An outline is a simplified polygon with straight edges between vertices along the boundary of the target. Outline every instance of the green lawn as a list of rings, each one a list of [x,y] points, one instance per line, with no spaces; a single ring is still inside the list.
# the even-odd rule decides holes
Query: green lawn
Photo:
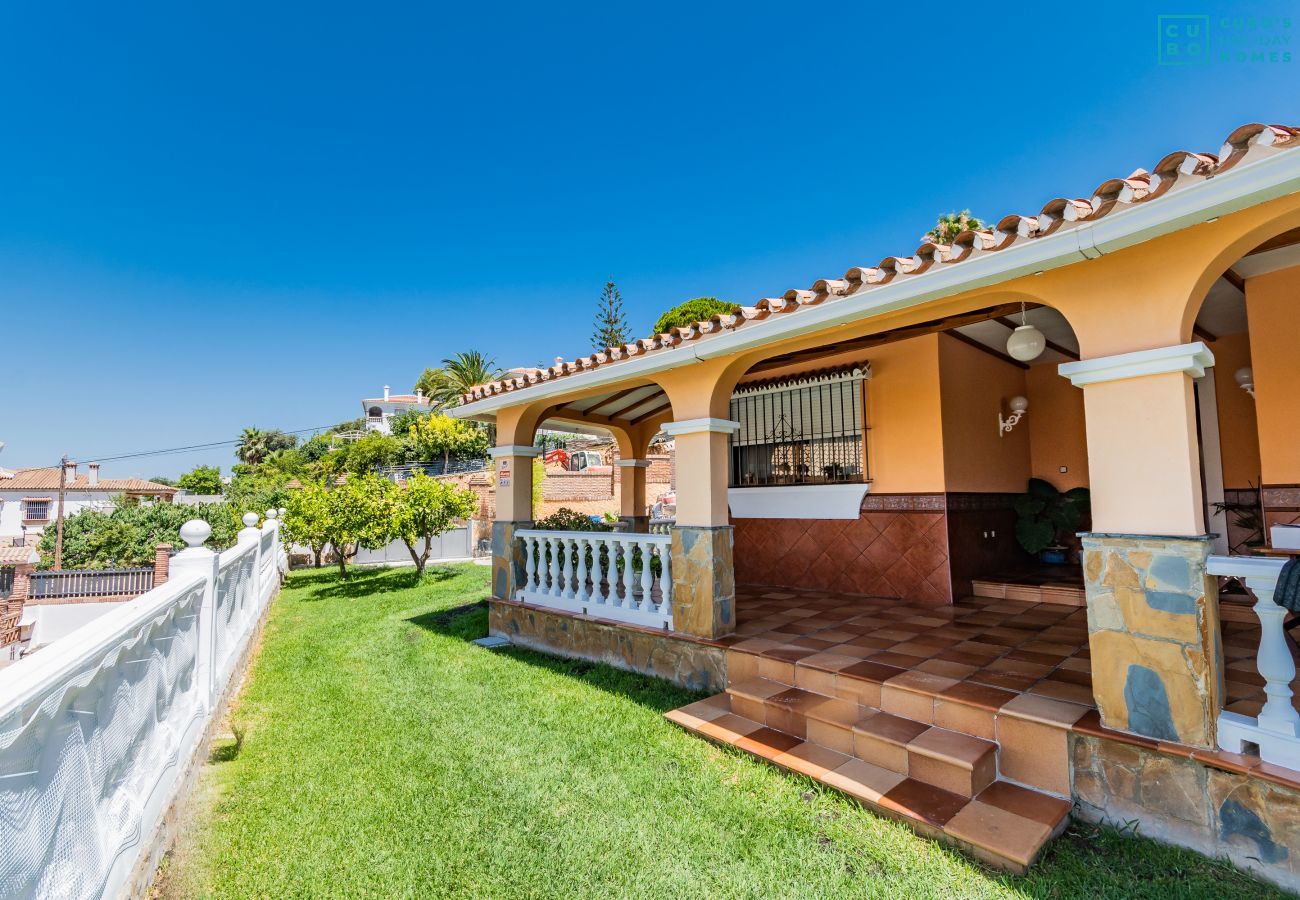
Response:
[[[529,652],[484,650],[468,642],[486,633],[487,568],[459,566],[432,572],[417,586],[412,570],[360,572],[342,586],[333,573],[296,573],[272,610],[261,653],[231,721],[247,731],[242,750],[207,769],[189,832],[163,868],[158,894],[173,897],[725,897],[1250,897],[1275,892],[1228,867],[1179,850],[1080,827],[1056,842],[1028,878],[1006,877],[876,816],[829,790],[687,735],[662,720],[660,713],[697,697],[652,679]]]

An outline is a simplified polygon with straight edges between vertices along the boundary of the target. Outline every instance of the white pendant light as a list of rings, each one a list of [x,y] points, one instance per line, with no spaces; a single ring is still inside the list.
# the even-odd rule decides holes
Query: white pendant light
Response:
[[[1014,329],[1007,342],[1007,351],[1010,356],[1019,361],[1026,362],[1033,360],[1042,354],[1046,347],[1046,338],[1036,327],[1027,324],[1024,306],[1022,303],[1022,324]]]

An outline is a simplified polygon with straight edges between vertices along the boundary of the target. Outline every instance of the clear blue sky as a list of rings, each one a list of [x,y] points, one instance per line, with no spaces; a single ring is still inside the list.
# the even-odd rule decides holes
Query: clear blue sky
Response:
[[[423,368],[456,351],[477,347],[510,366],[589,352],[592,311],[606,277],[619,281],[635,330],[645,331],[663,308],[698,294],[747,302],[912,249],[938,212],[968,207],[984,218],[1035,212],[1054,196],[1086,196],[1096,185],[1180,148],[1216,151],[1229,129],[1247,121],[1300,122],[1300,61],[1158,66],[1157,14],[1207,13],[1213,42],[1268,40],[1289,53],[1297,23],[1222,23],[1221,15],[1295,13],[1293,5],[1035,4],[1013,9],[968,3],[913,5],[672,4],[280,4],[8,3],[0,13],[0,348],[1,465],[11,467],[232,438],[246,425],[299,429],[349,418],[386,383],[405,391]],[[230,450],[105,464],[110,475],[176,474],[198,463],[232,464]]]

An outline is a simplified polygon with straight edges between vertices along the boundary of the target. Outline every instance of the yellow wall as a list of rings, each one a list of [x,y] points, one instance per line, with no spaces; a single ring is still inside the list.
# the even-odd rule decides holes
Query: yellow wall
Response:
[[[1043,363],[1031,366],[1026,375],[1030,405],[1027,417],[1031,454],[1031,475],[1051,483],[1061,490],[1089,486],[1089,476],[1083,392],[1058,373],[1058,363]],[[1060,466],[1066,466],[1069,472],[1061,473]]]
[[[873,493],[920,493],[945,491],[943,422],[940,394],[939,335],[932,334],[871,349],[867,354],[872,366],[872,376],[867,386],[868,463]]]
[[[1255,401],[1235,383],[1234,374],[1238,369],[1251,365],[1250,336],[1244,332],[1239,334],[1222,336],[1210,345],[1215,357],[1214,377],[1218,411],[1224,487],[1228,489],[1245,489],[1252,485],[1258,486],[1260,479],[1260,455]]]
[[[1250,350],[1255,383],[1260,462],[1263,482],[1271,485],[1300,484],[1300,266],[1252,278],[1246,282]]]
[[[1027,394],[1025,371],[948,335],[941,335],[939,339],[943,447],[946,490],[957,492],[1024,492],[1030,471],[1030,432],[1025,419],[1010,432],[1000,436],[997,417],[1009,414],[1006,403],[1014,396]],[[1028,417],[1035,415],[1032,402]]]

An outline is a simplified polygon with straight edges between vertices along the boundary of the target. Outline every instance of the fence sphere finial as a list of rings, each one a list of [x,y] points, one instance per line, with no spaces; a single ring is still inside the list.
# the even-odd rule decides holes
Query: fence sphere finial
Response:
[[[287,511],[285,507],[279,507],[277,511],[278,513],[277,519],[283,519]]]
[[[190,548],[201,547],[211,534],[212,528],[206,521],[196,519],[185,522],[180,529],[180,536]]]
[[[257,514],[253,512],[248,512],[243,515],[242,520],[243,524],[247,527],[256,527],[258,524],[259,518]]]
[[[266,518],[272,520],[277,518],[277,511],[275,508],[271,508],[266,511]]]

